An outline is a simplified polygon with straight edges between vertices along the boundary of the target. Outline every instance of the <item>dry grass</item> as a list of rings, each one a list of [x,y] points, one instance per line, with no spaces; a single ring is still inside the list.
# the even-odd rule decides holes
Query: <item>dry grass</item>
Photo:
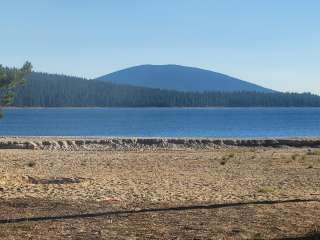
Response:
[[[270,186],[265,186],[263,187],[258,190],[258,192],[263,193],[275,193],[276,189],[274,187]]]
[[[320,156],[320,150],[312,150],[314,151],[311,150],[307,152],[307,156],[308,155]]]

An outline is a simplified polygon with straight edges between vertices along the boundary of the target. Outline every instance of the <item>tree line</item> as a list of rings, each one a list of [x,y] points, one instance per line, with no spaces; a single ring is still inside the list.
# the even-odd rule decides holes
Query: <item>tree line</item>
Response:
[[[33,72],[26,77],[27,81],[23,86],[17,87],[15,91],[17,96],[11,106],[24,107],[320,107],[320,96],[308,93],[301,94],[276,92],[268,93],[246,92],[183,92],[168,90],[164,90],[113,84],[113,83],[55,74],[41,73]]]

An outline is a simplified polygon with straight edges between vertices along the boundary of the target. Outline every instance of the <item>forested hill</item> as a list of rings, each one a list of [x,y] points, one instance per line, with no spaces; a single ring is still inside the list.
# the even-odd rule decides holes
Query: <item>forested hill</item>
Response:
[[[118,84],[127,84],[135,86],[172,90],[193,92],[216,91],[231,92],[238,91],[272,92],[274,91],[240,79],[216,72],[198,68],[176,65],[170,64],[172,65],[141,65],[128,68],[105,75],[95,80],[108,81]]]
[[[107,82],[92,80],[88,80],[80,78],[61,75],[41,73],[32,73],[27,78],[27,83],[16,90],[17,95],[13,106],[26,107],[175,107],[259,107],[320,107],[320,96],[309,94],[295,94],[274,92],[268,93],[246,92],[208,92],[200,93],[172,91],[122,85],[118,85]]]

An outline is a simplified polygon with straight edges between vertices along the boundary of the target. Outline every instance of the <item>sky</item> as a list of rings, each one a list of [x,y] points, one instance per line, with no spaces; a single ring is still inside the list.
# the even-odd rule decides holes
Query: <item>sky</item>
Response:
[[[143,64],[175,64],[198,67],[226,74],[273,89],[281,91],[310,92],[320,94],[320,0],[264,0],[94,0],[0,0],[0,64],[7,66],[20,66],[27,60],[32,62],[34,70],[52,73],[60,73],[89,78],[93,78],[128,67]]]

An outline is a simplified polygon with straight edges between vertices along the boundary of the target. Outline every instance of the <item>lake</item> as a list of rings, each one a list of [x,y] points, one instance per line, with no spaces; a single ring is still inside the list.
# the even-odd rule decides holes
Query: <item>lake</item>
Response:
[[[250,138],[275,137],[291,137],[320,136],[320,108],[51,108],[37,109],[9,108],[4,110],[5,116],[0,121],[0,135],[37,136],[136,136],[155,137],[159,136],[170,137],[227,137]]]

